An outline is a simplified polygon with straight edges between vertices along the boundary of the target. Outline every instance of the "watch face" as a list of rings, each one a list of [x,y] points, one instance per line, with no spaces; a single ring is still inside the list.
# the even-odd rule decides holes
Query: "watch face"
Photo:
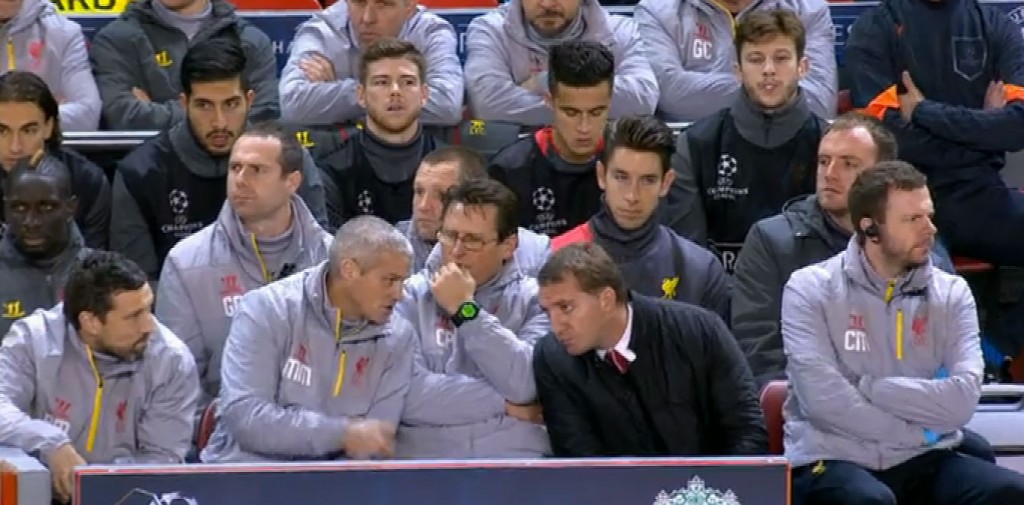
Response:
[[[464,318],[471,318],[477,315],[477,308],[474,304],[470,303],[464,303],[460,308],[460,315]]]

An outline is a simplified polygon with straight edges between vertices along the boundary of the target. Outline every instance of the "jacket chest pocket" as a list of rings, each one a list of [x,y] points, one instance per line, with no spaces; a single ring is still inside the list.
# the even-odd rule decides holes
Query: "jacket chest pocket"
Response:
[[[377,346],[373,341],[353,344],[343,344],[339,350],[333,357],[334,363],[322,377],[324,381],[319,389],[324,398],[326,410],[330,415],[360,418],[367,416],[374,404],[380,376],[387,364],[376,358],[373,348]]]
[[[713,29],[708,20],[688,18],[682,22],[678,38],[680,42],[679,51],[685,69],[691,71],[709,71],[719,65],[717,53],[720,49],[720,44],[727,43],[716,39],[713,35]],[[732,47],[731,39],[727,44]]]

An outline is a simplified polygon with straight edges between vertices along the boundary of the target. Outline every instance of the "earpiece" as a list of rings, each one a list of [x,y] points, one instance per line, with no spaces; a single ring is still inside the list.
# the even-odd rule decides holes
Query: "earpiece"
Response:
[[[879,236],[879,230],[876,223],[872,223],[863,230],[864,235],[869,238],[873,239],[877,239]]]

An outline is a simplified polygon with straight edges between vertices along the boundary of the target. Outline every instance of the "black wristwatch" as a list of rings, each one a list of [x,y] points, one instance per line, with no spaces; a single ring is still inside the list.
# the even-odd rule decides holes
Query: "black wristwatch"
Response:
[[[451,321],[456,328],[459,327],[466,322],[471,321],[477,318],[480,312],[480,307],[475,301],[468,301],[461,304],[456,311],[451,317]]]

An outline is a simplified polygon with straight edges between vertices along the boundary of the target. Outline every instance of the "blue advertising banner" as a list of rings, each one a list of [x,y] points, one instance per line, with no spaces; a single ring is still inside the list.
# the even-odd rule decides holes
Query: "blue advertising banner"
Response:
[[[78,471],[77,505],[328,505],[348,504],[369,505],[575,505],[789,505],[788,466],[783,458],[725,458],[709,460],[680,459],[534,460],[530,461],[339,463],[260,465],[191,465],[160,467],[81,467]]]
[[[268,12],[241,12],[244,16],[270,36],[273,41],[279,64],[279,68],[283,68],[288,52],[288,48],[297,26],[310,17],[311,11],[289,11],[280,13]],[[830,7],[836,31],[836,50],[838,62],[842,64],[843,49],[851,26],[858,16],[868,8],[875,6],[879,2],[865,1],[863,2],[833,3]],[[465,32],[471,20],[485,11],[475,9],[440,9],[435,12],[451,22],[459,34],[459,49],[460,57],[465,58]],[[983,3],[994,5],[1007,12],[1011,19],[1019,25],[1024,33],[1024,3],[1020,0],[996,0]],[[72,15],[83,27],[87,37],[91,36],[113,17],[109,15]],[[611,11],[619,14],[632,15],[632,7],[611,7]]]

